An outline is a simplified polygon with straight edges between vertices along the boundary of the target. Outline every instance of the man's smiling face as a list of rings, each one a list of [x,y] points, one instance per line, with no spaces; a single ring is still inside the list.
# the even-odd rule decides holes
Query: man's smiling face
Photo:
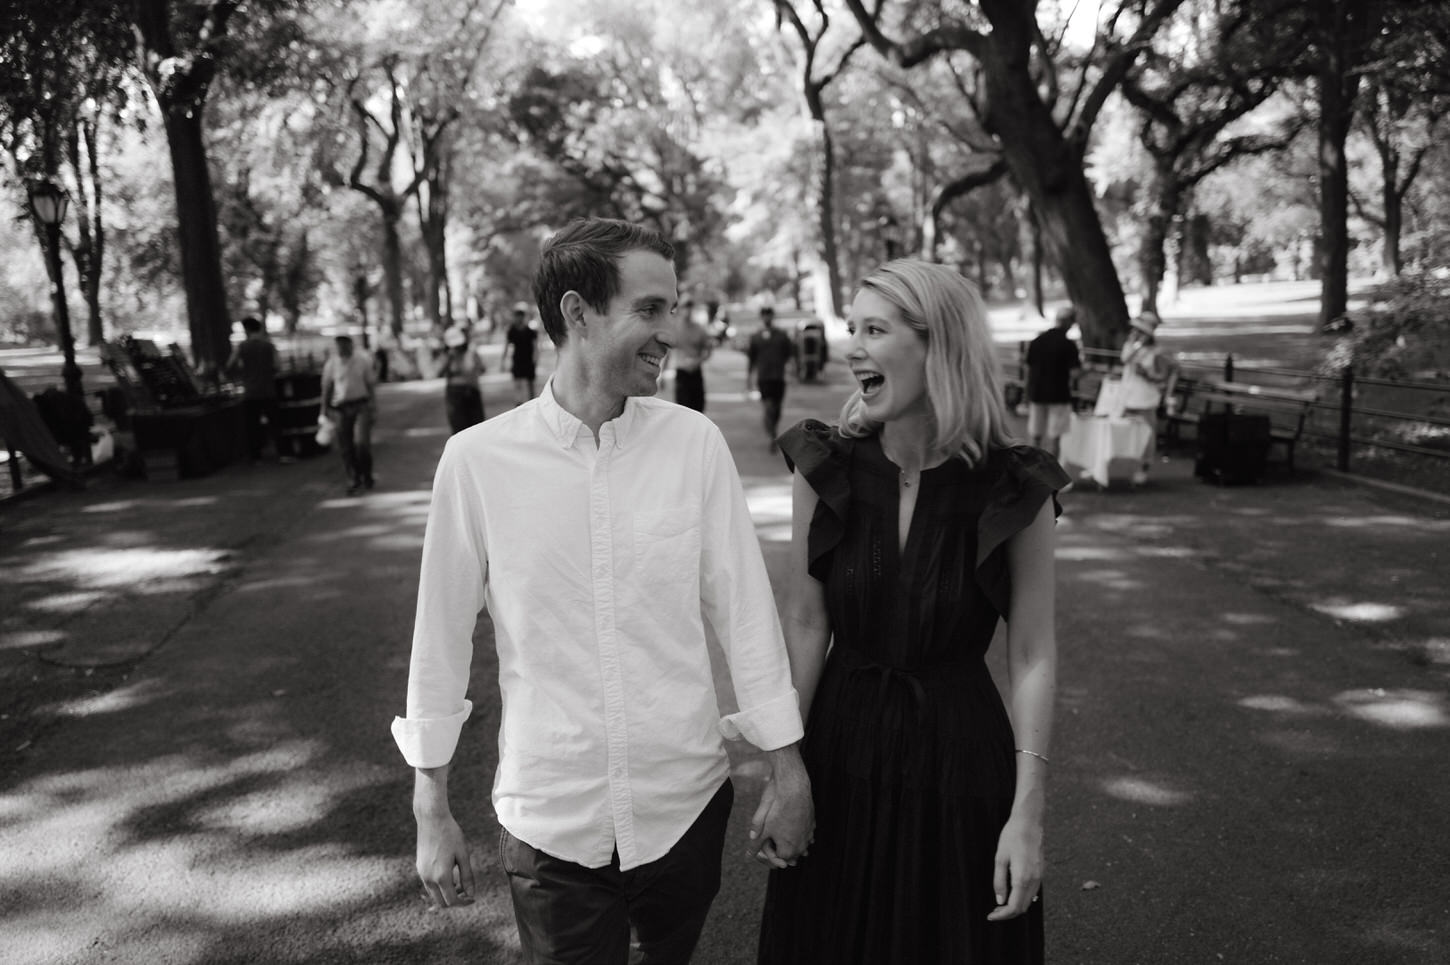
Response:
[[[677,300],[677,283],[673,264],[652,251],[636,250],[625,254],[619,261],[619,288],[603,316],[585,307],[587,327],[580,345],[587,354],[591,379],[608,394],[621,397],[654,395],[658,390],[658,379],[674,339],[675,321],[673,313]]]

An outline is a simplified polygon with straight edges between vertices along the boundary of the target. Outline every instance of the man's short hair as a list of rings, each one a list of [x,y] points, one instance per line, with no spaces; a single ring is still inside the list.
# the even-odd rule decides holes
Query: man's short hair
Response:
[[[648,227],[614,219],[589,218],[573,220],[545,242],[532,285],[544,329],[556,347],[566,340],[567,329],[560,307],[563,295],[574,290],[594,311],[605,312],[620,286],[619,260],[630,251],[641,250],[655,253],[673,263],[674,247],[658,232]]]
[[[353,339],[348,335],[337,335],[334,340],[337,345],[344,345],[353,346]]]
[[[258,332],[263,330],[263,323],[257,318],[253,316],[247,316],[242,319],[241,324],[244,331],[249,334]]]
[[[1076,319],[1076,312],[1074,306],[1070,305],[1060,307],[1057,311],[1055,317],[1058,325],[1072,324]]]
[[[762,319],[769,318],[773,319],[775,314],[775,309],[771,305],[767,305],[760,308],[759,314]]]

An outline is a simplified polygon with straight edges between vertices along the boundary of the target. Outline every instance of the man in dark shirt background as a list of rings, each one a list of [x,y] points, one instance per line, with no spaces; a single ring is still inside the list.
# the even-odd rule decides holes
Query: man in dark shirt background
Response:
[[[1068,427],[1072,408],[1071,380],[1073,371],[1081,365],[1078,346],[1066,335],[1075,322],[1075,311],[1071,305],[1058,309],[1055,326],[1036,337],[1028,347],[1026,392],[1029,405],[1028,432],[1033,444],[1057,457],[1060,439]]]
[[[751,337],[748,347],[747,386],[753,374],[764,409],[763,423],[769,440],[770,452],[776,451],[776,439],[786,386],[785,378],[786,366],[795,354],[794,340],[787,334],[774,327],[774,309],[770,305],[760,308],[761,329]]]
[[[252,462],[259,462],[266,440],[270,438],[281,464],[295,461],[283,451],[277,396],[277,349],[267,337],[263,322],[249,315],[241,321],[246,337],[235,348],[226,366],[227,373],[242,381],[249,456]]]

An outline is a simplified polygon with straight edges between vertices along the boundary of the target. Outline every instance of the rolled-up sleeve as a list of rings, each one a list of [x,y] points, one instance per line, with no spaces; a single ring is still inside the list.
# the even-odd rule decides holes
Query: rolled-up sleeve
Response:
[[[705,466],[705,497],[703,509],[701,594],[703,610],[724,650],[739,707],[738,712],[725,716],[718,725],[722,734],[729,739],[743,738],[763,750],[774,750],[802,739],[803,727],[772,589],[738,473],[721,436],[713,434]]]
[[[407,717],[395,717],[390,730],[405,760],[414,767],[437,767],[450,762],[464,725],[473,705],[466,697],[472,656],[472,637],[478,615],[484,605],[487,570],[486,542],[478,487],[473,484],[467,460],[454,439],[446,446],[436,473],[424,542],[407,691]]]

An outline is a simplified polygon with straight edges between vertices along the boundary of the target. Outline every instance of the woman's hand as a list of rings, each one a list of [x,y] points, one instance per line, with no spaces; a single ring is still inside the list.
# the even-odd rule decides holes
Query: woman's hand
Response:
[[[1023,915],[1037,896],[1043,876],[1043,832],[1041,822],[1015,816],[1010,818],[1000,834],[994,867],[994,890],[998,907],[988,915],[988,921],[1003,921]]]

